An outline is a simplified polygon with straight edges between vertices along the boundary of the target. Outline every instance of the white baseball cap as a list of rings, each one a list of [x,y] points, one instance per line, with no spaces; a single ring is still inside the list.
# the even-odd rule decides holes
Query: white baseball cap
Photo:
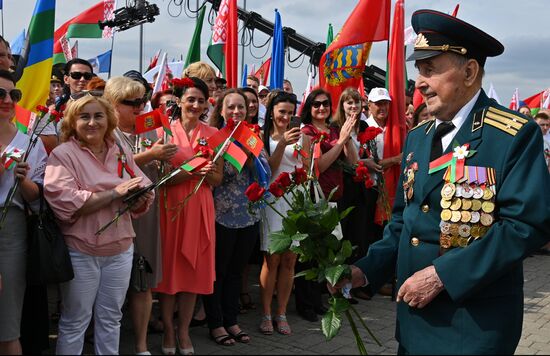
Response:
[[[260,85],[258,89],[258,93],[263,92],[261,91],[267,90],[269,93],[269,88],[265,87],[267,86]]]
[[[382,100],[386,100],[391,101],[391,98],[386,88],[374,88],[369,92],[368,97],[368,101],[377,102]]]

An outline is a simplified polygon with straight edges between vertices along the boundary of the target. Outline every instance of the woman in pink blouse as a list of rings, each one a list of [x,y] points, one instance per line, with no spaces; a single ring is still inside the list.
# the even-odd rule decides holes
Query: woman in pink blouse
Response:
[[[75,275],[74,280],[61,284],[62,306],[56,354],[82,354],[84,335],[94,311],[95,354],[117,354],[119,345],[121,310],[129,283],[133,252],[132,241],[135,235],[130,219],[146,212],[154,197],[153,193],[145,194],[130,210],[130,214],[126,214],[99,235],[95,233],[113,218],[118,211],[124,207],[122,198],[130,192],[151,183],[135,163],[130,152],[126,151],[113,140],[112,133],[116,126],[117,120],[113,109],[109,102],[88,92],[83,92],[69,101],[62,127],[61,145],[54,149],[49,157],[44,180],[44,194],[57,217],[69,249]]]

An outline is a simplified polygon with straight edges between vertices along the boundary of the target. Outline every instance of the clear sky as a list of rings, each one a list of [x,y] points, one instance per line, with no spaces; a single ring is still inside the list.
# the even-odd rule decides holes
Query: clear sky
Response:
[[[550,33],[547,29],[550,15],[550,0],[531,0],[521,3],[515,0],[405,0],[405,27],[409,26],[411,13],[420,8],[429,8],[449,13],[460,3],[458,17],[484,30],[503,43],[505,51],[502,56],[487,59],[484,87],[486,91],[492,82],[504,105],[508,105],[515,87],[519,88],[520,97],[525,98],[550,86],[550,72],[548,62],[550,58]],[[282,0],[276,1],[238,0],[238,6],[254,11],[273,23],[275,7],[281,12],[283,26],[294,28],[300,34],[316,42],[326,41],[328,24],[332,23],[336,34],[356,4],[358,0]],[[183,8],[174,4],[174,0],[152,0],[148,2],[157,4],[161,13],[154,23],[144,25],[144,67],[148,64],[150,57],[159,49],[167,51],[169,58],[185,58],[195,25],[195,20],[187,16]],[[113,75],[119,75],[130,69],[139,69],[139,27],[117,34],[114,47]],[[3,23],[5,38],[10,41],[24,28],[28,26],[36,0],[4,0]],[[56,27],[95,3],[99,0],[57,0]],[[285,76],[292,81],[295,91],[301,93],[306,85],[309,57],[302,62],[286,63]],[[94,39],[79,39],[79,56],[88,59],[109,49],[111,45],[110,40]],[[369,63],[386,68],[387,41],[374,44]],[[268,58],[271,54],[264,49],[253,49],[245,48],[244,63],[258,67],[262,61],[252,56]],[[202,59],[207,61],[206,48],[211,35],[210,24],[205,20],[202,36]],[[268,40],[268,35],[255,31],[255,44],[261,44]],[[408,75],[412,80],[417,75],[414,67],[408,63]],[[193,10],[202,0],[183,0],[183,5],[188,1]],[[117,0],[117,7],[125,6],[126,0]],[[299,53],[291,49],[290,56],[294,59]]]

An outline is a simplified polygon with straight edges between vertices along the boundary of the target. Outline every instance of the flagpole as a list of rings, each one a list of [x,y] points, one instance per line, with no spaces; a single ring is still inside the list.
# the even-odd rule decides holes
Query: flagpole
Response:
[[[245,47],[243,43],[241,54],[241,72],[242,74],[244,70],[245,56]],[[243,5],[243,9],[246,13],[246,0],[243,0],[244,4]],[[246,78],[245,81],[246,83]]]
[[[114,45],[115,33],[113,29],[113,31],[111,40],[111,55],[109,61],[110,61],[109,66],[108,79],[110,79],[111,78],[112,66],[113,53]]]
[[[140,36],[139,55],[139,69],[140,73],[143,73],[143,24],[141,24],[140,27]]]
[[[2,27],[1,26],[2,37],[4,37],[4,18],[3,13],[4,15],[3,5],[2,8],[0,11],[1,11],[1,15]]]

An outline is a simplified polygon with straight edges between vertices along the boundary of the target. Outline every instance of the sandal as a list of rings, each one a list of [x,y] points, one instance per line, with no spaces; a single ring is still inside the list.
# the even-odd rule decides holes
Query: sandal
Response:
[[[236,344],[233,342],[229,342],[234,339],[233,338],[233,337],[228,334],[224,334],[216,336],[213,335],[212,332],[211,330],[209,334],[211,339],[219,345],[224,346],[233,346]]]
[[[227,329],[229,335],[238,342],[242,343],[247,344],[250,342],[250,337],[247,333],[242,330],[241,330],[235,334],[234,334],[229,330]]]
[[[249,294],[250,293],[240,293],[240,302],[242,309],[249,310],[254,310],[256,309],[256,305],[252,300]]]
[[[272,335],[274,330],[271,315],[264,315],[263,314],[261,323],[259,327],[261,333],[265,335]]]
[[[278,315],[275,320],[277,325],[277,330],[280,334],[285,335],[290,335],[292,332],[287,320],[286,315]]]

